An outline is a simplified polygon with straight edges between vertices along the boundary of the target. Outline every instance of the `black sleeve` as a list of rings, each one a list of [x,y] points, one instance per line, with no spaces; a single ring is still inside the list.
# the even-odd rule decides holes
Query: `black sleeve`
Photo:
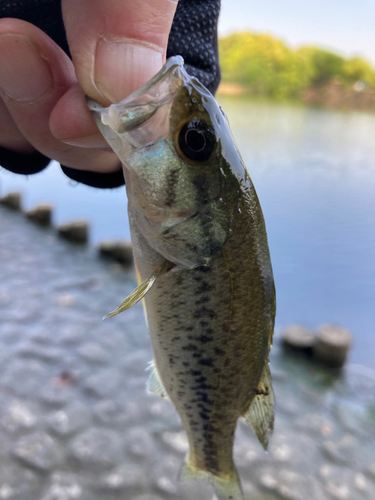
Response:
[[[215,93],[220,81],[220,74],[217,41],[217,25],[220,8],[220,0],[179,0],[168,41],[167,56],[180,55],[184,58],[186,70],[193,76],[197,77],[211,92]],[[62,16],[60,0],[19,0],[12,2],[5,0],[0,0],[0,18],[10,17],[24,20],[37,26],[49,36],[70,56]],[[12,152],[4,148],[0,148],[0,165],[13,172],[27,175],[39,172],[49,164],[50,159],[40,153],[36,153],[28,155]],[[125,183],[121,171],[109,174],[101,174],[87,171],[83,171],[61,166],[64,173],[72,179],[90,186],[101,188],[112,188],[120,186]]]

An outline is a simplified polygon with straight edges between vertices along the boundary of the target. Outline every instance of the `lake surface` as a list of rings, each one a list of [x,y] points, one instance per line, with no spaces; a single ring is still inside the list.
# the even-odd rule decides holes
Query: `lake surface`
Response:
[[[346,112],[322,110],[284,104],[257,102],[240,98],[220,97],[220,103],[228,115],[235,138],[260,197],[266,221],[277,290],[278,308],[276,324],[278,332],[284,325],[299,322],[313,329],[323,323],[339,323],[351,329],[355,337],[351,360],[374,368],[375,362],[375,195],[375,115],[361,112]],[[123,188],[102,191],[73,183],[62,174],[57,164],[53,163],[45,172],[27,178],[0,171],[0,193],[15,189],[24,192],[24,204],[27,209],[38,202],[49,201],[55,205],[55,222],[59,223],[73,218],[86,217],[92,222],[92,243],[105,238],[130,237],[126,211],[126,196]]]

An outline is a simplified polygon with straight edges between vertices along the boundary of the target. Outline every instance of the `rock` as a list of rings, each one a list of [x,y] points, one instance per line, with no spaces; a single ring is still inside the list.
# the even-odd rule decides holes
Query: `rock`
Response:
[[[36,425],[37,421],[37,417],[35,413],[23,402],[17,400],[13,400],[10,404],[0,418],[0,423],[8,432],[12,433],[16,432],[20,430],[31,429]]]
[[[122,459],[122,442],[118,434],[111,430],[95,428],[91,428],[76,438],[72,444],[71,449],[72,455],[84,468],[98,471],[110,469],[120,463]]]
[[[133,254],[131,241],[127,240],[106,240],[101,242],[98,248],[99,252],[102,257],[109,258],[125,265],[131,265],[133,261]]]
[[[76,402],[62,410],[60,410],[51,415],[48,420],[49,427],[57,434],[62,436],[72,434],[90,423],[90,412],[86,406],[78,402]]]
[[[375,480],[375,462],[371,464],[370,464],[365,471],[365,472],[371,479]]]
[[[295,428],[304,432],[305,433],[310,433],[317,438],[326,437],[332,434],[334,427],[333,423],[322,416],[314,413],[310,413],[295,420]]]
[[[86,392],[97,397],[102,398],[115,394],[121,382],[122,377],[119,371],[115,368],[111,368],[109,369],[103,370],[87,378],[85,384],[84,384]]]
[[[142,427],[133,427],[127,429],[127,449],[133,456],[144,459],[148,457],[153,456],[155,450],[154,441],[152,435],[146,430]]]
[[[37,358],[46,362],[55,363],[63,357],[63,351],[58,348],[47,346],[43,346],[39,344],[35,344],[29,341],[24,342],[20,343],[17,349],[18,354],[23,357],[33,358]]]
[[[70,241],[83,244],[88,242],[89,227],[89,223],[85,220],[77,220],[69,223],[63,224],[57,227],[57,230],[60,236]]]
[[[177,491],[177,487],[175,482],[172,482],[172,480],[165,476],[160,476],[162,477],[158,477],[156,482],[157,484],[157,488],[161,491],[167,494],[175,494]]]
[[[329,498],[335,500],[355,500],[359,499],[373,500],[373,487],[363,474],[346,468],[328,465],[323,465],[319,471],[319,475],[324,487],[325,491],[329,494]]]
[[[45,386],[40,392],[40,400],[44,403],[52,407],[60,408],[68,404],[72,396],[69,384],[61,384],[58,379],[54,379],[52,383]]]
[[[40,482],[37,474],[12,460],[10,463],[2,463],[0,469],[0,500],[29,500],[39,498],[40,486],[39,487]]]
[[[107,490],[111,492],[119,492],[127,489],[139,487],[145,488],[145,477],[144,473],[140,468],[133,465],[124,464],[111,471],[111,472],[106,474],[101,477],[99,483],[99,487],[104,490]]]
[[[40,204],[36,206],[36,207],[25,212],[27,217],[34,222],[41,225],[50,225],[51,221],[52,209],[52,205],[48,204]]]
[[[153,494],[144,494],[146,495],[142,495],[135,497],[133,497],[133,500],[164,500],[159,496],[157,496]]]
[[[331,368],[341,368],[345,363],[349,349],[352,343],[352,335],[350,331],[338,325],[330,324],[326,324],[319,327],[316,334],[316,342],[313,348],[313,355],[315,360],[324,365]]]
[[[55,441],[47,434],[42,432],[37,432],[21,438],[15,443],[13,450],[13,454],[20,460],[30,466],[44,471],[48,471],[55,467],[59,461],[59,455]]]
[[[162,436],[163,441],[173,448],[175,450],[182,453],[186,453],[188,450],[188,442],[185,431],[180,431],[182,432],[164,432]]]
[[[343,400],[345,401],[338,401],[334,406],[334,410],[337,418],[344,430],[356,435],[372,437],[374,434],[374,425],[371,425],[369,418],[369,412],[366,405]]]
[[[48,376],[48,372],[37,360],[15,360],[9,367],[2,378],[2,385],[13,391],[16,395],[23,396],[34,396],[39,395],[49,377]]]
[[[0,198],[0,204],[4,205],[5,206],[14,210],[20,210],[21,206],[21,193],[19,192],[9,192],[8,194]]]
[[[313,333],[308,329],[301,325],[296,324],[292,324],[284,328],[282,332],[282,338],[284,346],[295,351],[304,351],[311,352],[312,348],[315,343],[315,337]]]
[[[78,499],[82,498],[82,488],[80,484],[76,475],[71,473],[61,472],[55,472],[52,476],[50,484],[46,493],[41,500],[71,500]]]
[[[78,348],[78,354],[83,358],[92,363],[104,364],[110,360],[109,356],[107,352],[103,349],[99,343],[93,342],[89,342],[84,344]]]
[[[348,465],[352,463],[358,450],[358,441],[352,436],[348,434],[344,436],[340,441],[336,442],[329,440],[325,441],[322,445],[322,450],[325,455],[333,462],[340,465]]]
[[[94,408],[94,417],[96,421],[100,424],[109,426],[114,427],[118,427],[123,428],[130,416],[126,409],[116,403],[112,400],[105,400],[99,402]]]

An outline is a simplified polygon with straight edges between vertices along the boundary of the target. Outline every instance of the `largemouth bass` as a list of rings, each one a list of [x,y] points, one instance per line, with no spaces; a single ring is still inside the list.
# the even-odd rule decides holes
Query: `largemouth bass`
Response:
[[[264,219],[255,189],[234,142],[226,117],[208,90],[196,79],[189,76],[184,69],[182,57],[177,56],[170,59],[155,77],[120,103],[104,108],[90,100],[89,106],[102,133],[123,164],[129,203],[128,210],[134,254],[139,286],[110,316],[123,311],[143,298],[154,352],[154,360],[148,386],[149,390],[171,400],[179,414],[188,437],[189,449],[181,474],[182,478],[205,478],[213,485],[220,500],[238,500],[242,498],[241,488],[232,456],[233,442],[237,419],[244,416],[266,449],[273,427],[274,415],[274,399],[268,362],[275,318],[275,290]]]

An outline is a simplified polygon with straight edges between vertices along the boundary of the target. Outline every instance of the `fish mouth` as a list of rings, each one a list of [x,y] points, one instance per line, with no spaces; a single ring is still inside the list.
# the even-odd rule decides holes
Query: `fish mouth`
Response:
[[[184,61],[181,56],[174,56],[169,58],[157,74],[144,84],[120,102],[105,108],[87,96],[86,99],[87,104],[99,128],[105,137],[103,126],[112,128],[112,130],[118,133],[122,133],[122,131],[112,127],[114,115],[122,115],[121,110],[130,112],[137,108],[139,113],[129,119],[134,121],[133,129],[138,126],[152,116],[157,108],[177,92],[179,88],[191,78],[186,72],[183,67]],[[148,105],[148,109],[142,113],[139,110],[143,107]],[[145,120],[142,120],[142,114],[145,114]]]

